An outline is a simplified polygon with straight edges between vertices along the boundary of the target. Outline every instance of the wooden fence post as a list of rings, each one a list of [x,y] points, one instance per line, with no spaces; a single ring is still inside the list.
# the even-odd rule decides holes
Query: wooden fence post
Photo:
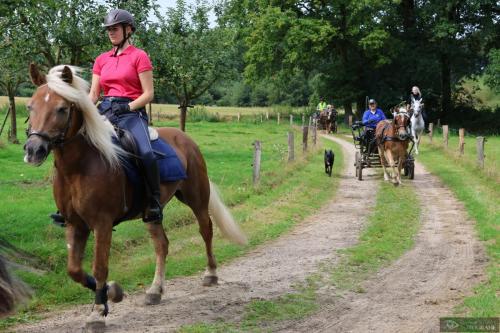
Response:
[[[312,132],[313,130],[312,137],[313,145],[315,148],[317,141],[317,132],[316,119],[314,120],[313,121]]]
[[[485,141],[486,141],[485,137],[480,136],[476,138],[477,156],[477,161],[478,165],[480,168],[484,168],[484,158],[485,160],[484,149]]]
[[[305,116],[306,115],[302,114],[302,126],[304,126],[305,122]]]
[[[263,116],[261,113],[260,118],[260,122],[263,123]]]
[[[437,128],[440,128],[441,127],[441,123],[439,118],[437,121]]]
[[[289,162],[294,160],[294,133],[293,131],[289,131],[288,134],[288,160]]]
[[[443,135],[444,145],[445,148],[448,148],[449,131],[448,125],[443,125],[442,127],[443,131]]]
[[[429,126],[429,135],[430,143],[432,143],[433,139],[433,123],[430,123]]]
[[[260,180],[260,174],[261,154],[261,142],[258,140],[256,140],[253,145],[254,145],[253,169],[253,185],[256,186],[259,184]]]
[[[158,107],[157,118],[158,123],[160,120],[160,107]]]
[[[308,133],[308,126],[303,126],[303,152],[306,152],[307,150]]]
[[[460,155],[464,155],[465,137],[465,132],[464,128],[460,128],[459,131],[459,149]]]
[[[352,118],[353,118],[351,114],[348,118],[349,128],[353,127],[352,126],[353,120]]]
[[[293,115],[290,115],[290,126],[293,126]]]
[[[280,113],[278,113],[277,116],[277,125],[280,125]]]
[[[240,122],[241,114],[242,113],[238,112],[237,117],[237,121]]]
[[[266,120],[269,120],[269,113],[270,112],[266,111]]]

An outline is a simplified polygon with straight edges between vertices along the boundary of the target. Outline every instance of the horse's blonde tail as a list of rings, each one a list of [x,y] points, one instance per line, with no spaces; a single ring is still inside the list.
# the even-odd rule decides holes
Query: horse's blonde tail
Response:
[[[247,244],[247,238],[240,228],[234,220],[232,215],[222,201],[218,193],[216,186],[210,181],[210,190],[209,207],[209,211],[215,223],[219,228],[224,236],[234,243],[238,244],[243,245]]]

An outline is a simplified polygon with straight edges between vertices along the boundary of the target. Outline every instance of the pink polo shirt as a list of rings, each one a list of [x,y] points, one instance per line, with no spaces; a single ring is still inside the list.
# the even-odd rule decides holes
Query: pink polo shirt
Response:
[[[145,51],[130,45],[122,53],[113,58],[114,50],[103,53],[96,58],[93,68],[93,73],[100,76],[100,86],[105,96],[126,97],[134,100],[140,96],[143,92],[139,77],[139,73],[145,72],[153,69],[151,62]]]

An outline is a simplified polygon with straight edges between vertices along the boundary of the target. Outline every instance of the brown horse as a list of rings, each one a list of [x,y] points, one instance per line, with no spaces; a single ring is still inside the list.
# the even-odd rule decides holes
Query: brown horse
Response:
[[[11,275],[7,269],[7,262],[0,254],[0,318],[10,314],[14,311],[16,306],[29,298],[31,294],[30,289],[24,284]],[[0,238],[0,253],[7,252],[16,256],[20,254],[19,250],[4,240]]]
[[[91,328],[105,327],[104,317],[108,312],[107,299],[117,303],[124,297],[121,288],[115,283],[107,283],[109,259],[113,224],[125,215],[128,207],[132,207],[133,189],[120,165],[120,156],[126,153],[111,142],[115,134],[112,126],[99,115],[96,107],[88,97],[88,83],[77,75],[77,69],[69,66],[57,66],[51,69],[47,75],[42,75],[33,63],[30,67],[30,76],[37,89],[28,104],[29,116],[28,138],[25,147],[26,153],[25,162],[38,166],[42,164],[50,152],[54,153],[55,176],[53,182],[53,191],[57,207],[66,219],[66,236],[68,252],[67,271],[72,279],[95,292],[95,305],[86,325]],[[188,178],[182,181],[161,183],[161,201],[163,206],[175,196],[182,202],[191,208],[198,221],[200,233],[205,243],[208,260],[208,267],[202,283],[207,286],[217,284],[216,262],[212,249],[212,222],[209,212],[223,234],[236,243],[245,244],[246,238],[217,194],[214,186],[209,181],[205,162],[198,147],[185,133],[173,128],[158,129],[159,136],[173,147],[185,168]],[[145,304],[158,304],[165,289],[165,262],[168,250],[168,240],[161,224],[150,223],[146,225],[153,240],[156,254],[156,268],[152,285],[146,292]],[[82,270],[82,261],[85,246],[91,230],[95,236],[93,270],[93,277]]]
[[[401,108],[395,113],[392,121],[388,120],[382,121],[377,124],[375,135],[379,153],[384,172],[384,179],[387,180],[392,179],[393,184],[396,186],[401,184],[401,169],[407,157],[407,153],[410,137],[407,130],[409,123],[409,116],[405,108]],[[392,168],[392,177],[386,168],[386,165]]]

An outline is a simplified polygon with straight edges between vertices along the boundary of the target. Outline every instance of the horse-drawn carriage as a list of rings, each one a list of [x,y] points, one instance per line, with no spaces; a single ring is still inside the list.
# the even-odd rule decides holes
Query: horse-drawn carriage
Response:
[[[362,171],[366,168],[378,168],[383,167],[377,145],[376,135],[374,129],[367,128],[363,132],[363,124],[360,122],[355,122],[352,126],[352,133],[355,146],[357,150],[355,156],[355,174],[358,180],[362,180]],[[412,152],[414,145],[413,139],[410,135],[407,139],[411,141],[411,146],[402,164],[403,174],[410,179],[414,179],[414,159]],[[386,159],[385,167],[389,167]],[[396,168],[398,166],[396,160]]]
[[[337,131],[337,111],[334,109],[326,109],[322,111],[317,115],[317,119],[318,129],[322,130],[326,130],[329,133],[336,133]]]

